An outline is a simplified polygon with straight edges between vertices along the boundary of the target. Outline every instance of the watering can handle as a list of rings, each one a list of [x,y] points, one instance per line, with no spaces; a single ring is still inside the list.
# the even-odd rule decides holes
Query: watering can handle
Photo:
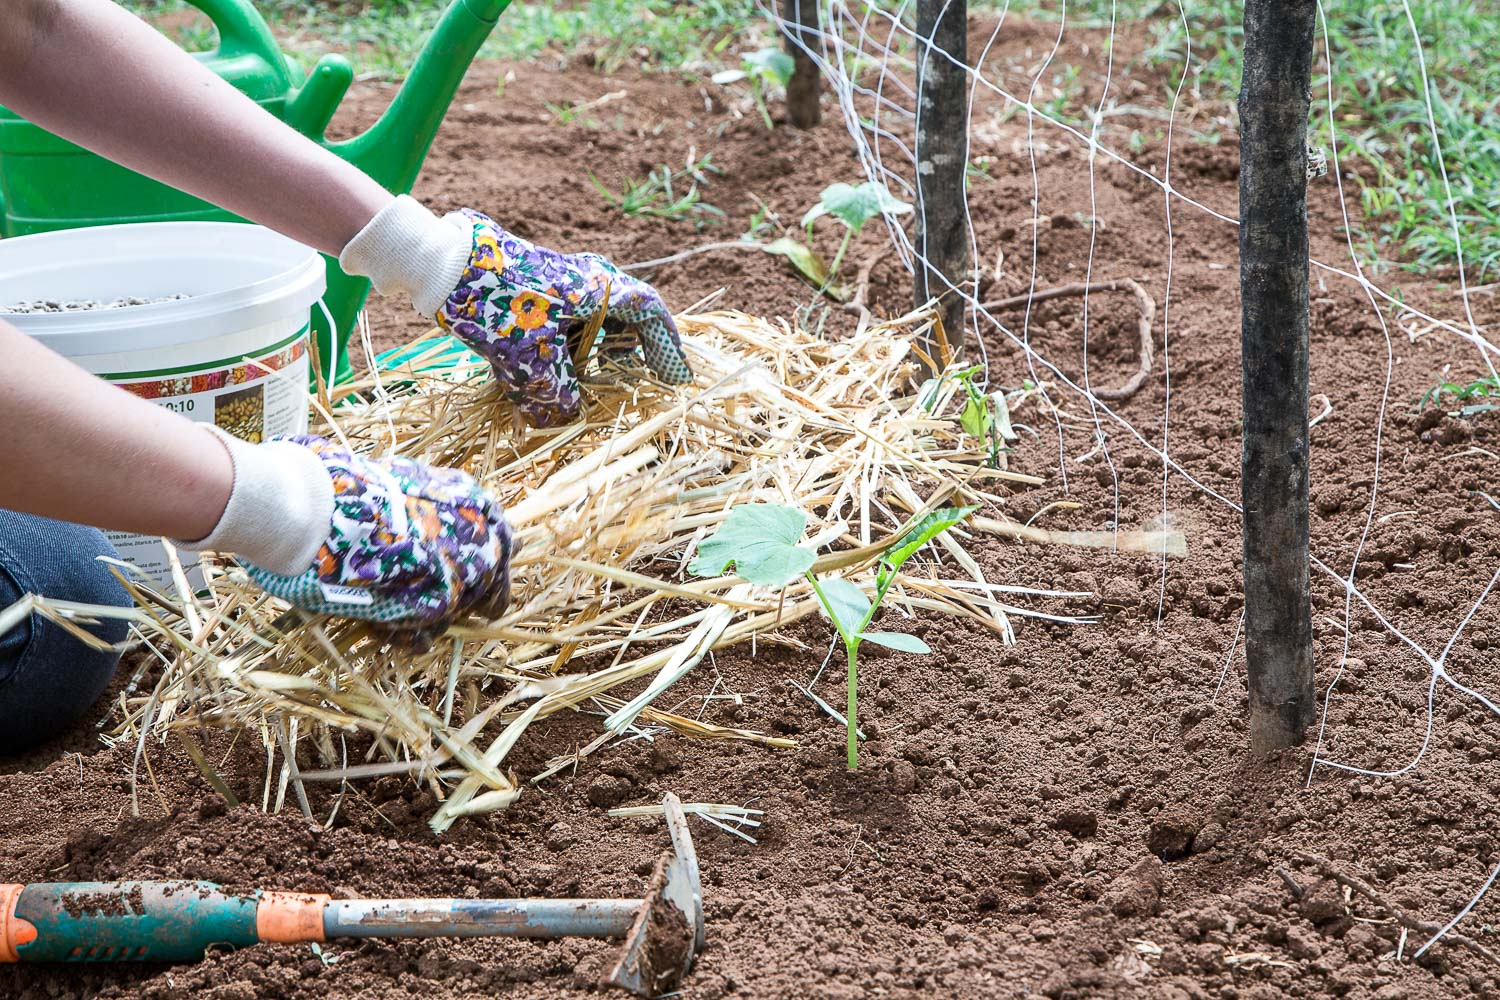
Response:
[[[214,25],[219,35],[219,51],[225,56],[246,55],[259,58],[273,74],[280,89],[291,87],[291,77],[284,57],[268,25],[249,0],[186,0],[189,4],[204,13]]]

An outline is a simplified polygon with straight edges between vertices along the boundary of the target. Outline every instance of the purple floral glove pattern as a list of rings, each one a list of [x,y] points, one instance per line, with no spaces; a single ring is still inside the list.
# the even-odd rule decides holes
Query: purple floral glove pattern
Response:
[[[305,610],[367,620],[420,634],[439,633],[460,614],[475,611],[498,617],[509,602],[512,535],[498,503],[466,472],[428,466],[402,458],[370,459],[355,455],[339,444],[312,434],[282,438],[308,447],[322,461],[334,486],[334,512],[328,538],[318,553],[315,565],[299,576],[283,576],[248,566],[250,577],[266,591]]]
[[[543,248],[510,233],[484,215],[466,209],[448,218],[473,227],[473,251],[459,284],[439,310],[436,322],[490,362],[498,379],[521,411],[539,427],[572,420],[581,408],[581,389],[568,342],[603,309],[603,339],[610,342],[632,332],[640,342],[646,363],[663,382],[680,386],[692,378],[671,313],[652,286],[621,272],[602,257],[592,254],[564,254]]]

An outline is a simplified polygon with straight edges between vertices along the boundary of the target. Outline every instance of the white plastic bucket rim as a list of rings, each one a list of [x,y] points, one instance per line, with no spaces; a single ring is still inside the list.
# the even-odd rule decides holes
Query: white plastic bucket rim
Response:
[[[161,348],[202,341],[305,314],[322,296],[326,285],[325,264],[318,252],[261,226],[244,223],[187,221],[137,223],[76,229],[0,239],[0,318],[62,355],[72,357]],[[42,299],[107,301],[127,297],[151,298],[186,293],[190,298],[119,308],[53,313],[6,313],[11,304]]]

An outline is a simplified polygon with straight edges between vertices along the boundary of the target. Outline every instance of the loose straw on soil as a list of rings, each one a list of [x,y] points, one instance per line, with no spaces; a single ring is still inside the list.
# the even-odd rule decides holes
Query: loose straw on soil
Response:
[[[698,380],[685,390],[668,390],[633,372],[591,370],[586,420],[554,430],[523,430],[478,361],[423,374],[421,354],[401,369],[361,383],[314,428],[368,454],[394,453],[470,470],[502,499],[518,538],[512,606],[498,621],[463,619],[421,653],[388,644],[362,624],[302,614],[256,590],[233,563],[209,564],[207,593],[194,597],[180,573],[175,595],[134,582],[133,629],[146,640],[162,672],[151,689],[123,693],[117,739],[133,741],[140,763],[157,740],[176,737],[214,786],[234,798],[195,740],[195,731],[212,727],[258,735],[271,763],[259,796],[262,806],[280,809],[288,794],[309,814],[305,783],[401,774],[429,786],[440,803],[430,824],[441,832],[461,817],[503,810],[533,781],[562,770],[622,733],[669,730],[689,739],[749,741],[775,749],[791,741],[695,720],[652,702],[711,651],[753,640],[805,648],[785,627],[819,611],[805,582],[772,593],[735,578],[693,579],[684,571],[697,546],[738,504],[789,504],[809,514],[809,535],[820,553],[815,573],[839,574],[870,590],[875,560],[908,523],[940,505],[980,504],[982,516],[934,542],[924,569],[906,569],[893,593],[898,614],[918,609],[976,621],[1011,643],[1014,616],[1056,617],[1006,603],[1020,589],[990,582],[968,548],[977,533],[1160,553],[1180,551],[1180,537],[1168,532],[1098,532],[1055,538],[1004,516],[1004,492],[1040,479],[985,466],[985,448],[960,430],[961,386],[944,379],[934,403],[908,390],[918,361],[913,344],[930,321],[920,312],[838,344],[738,313],[718,312],[679,319]],[[516,776],[506,758],[534,722],[574,709],[607,716],[598,740],[555,756],[539,775]],[[65,620],[87,618],[87,609],[49,608],[37,601],[32,608]],[[648,677],[646,688],[633,696],[621,688]]]

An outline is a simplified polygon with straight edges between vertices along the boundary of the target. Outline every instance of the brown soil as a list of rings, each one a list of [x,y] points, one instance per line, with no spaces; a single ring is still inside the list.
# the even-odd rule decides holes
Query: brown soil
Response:
[[[70,892],[63,895],[61,901],[62,907],[70,916],[77,918],[91,915],[114,917],[145,913],[143,892],[138,884],[125,891]]]
[[[358,787],[326,830],[295,814],[226,808],[174,745],[151,745],[133,801],[130,749],[98,750],[93,721],[0,774],[0,836],[8,881],[181,877],[345,895],[639,895],[667,837],[657,819],[610,820],[603,807],[656,801],[668,789],[688,800],[750,803],[766,812],[755,846],[693,821],[705,882],[708,942],[685,996],[1405,997],[1500,995],[1496,968],[1448,943],[1411,962],[1420,934],[1405,939],[1379,907],[1343,895],[1295,861],[1296,851],[1316,851],[1422,919],[1447,921],[1482,884],[1497,860],[1495,745],[1500,719],[1438,684],[1431,746],[1420,766],[1394,781],[1321,770],[1308,788],[1306,748],[1260,763],[1247,759],[1243,654],[1231,655],[1240,612],[1238,519],[1174,474],[1165,502],[1189,537],[1190,555],[1161,569],[1152,559],[990,542],[980,548],[991,580],[1096,593],[1095,599],[1032,605],[1103,616],[1093,627],[1017,620],[1014,647],[973,625],[918,621],[936,655],[926,659],[873,650],[862,667],[864,760],[857,774],[843,768],[842,731],[788,683],[810,679],[820,658],[771,647],[719,657],[717,676],[743,699],[702,701],[707,719],[795,736],[795,751],[667,738],[619,745],[525,794],[510,812],[430,835],[431,793],[389,778]],[[735,114],[713,89],[666,79],[488,66],[473,71],[415,192],[436,208],[476,205],[547,245],[639,261],[738,233],[761,198],[792,225],[826,183],[858,177],[840,120],[805,134]],[[1440,332],[1412,341],[1398,328],[1379,494],[1360,582],[1381,612],[1427,650],[1439,650],[1485,586],[1500,554],[1500,516],[1471,491],[1494,491],[1496,420],[1412,413],[1446,364],[1477,375],[1472,350]],[[260,947],[186,967],[13,968],[0,971],[0,996],[44,998],[585,997],[615,957],[612,944],[431,941],[307,947]],[[1171,453],[1207,487],[1238,497],[1236,230],[1179,204],[1170,319]],[[1315,274],[1312,383],[1334,409],[1313,431],[1314,547],[1332,567],[1348,567],[1370,498],[1386,341],[1358,287]],[[1083,506],[1042,515],[1045,527],[1101,528],[1114,518],[1133,526],[1162,514],[1162,466],[1123,432],[1110,436],[1112,467],[1091,458],[1091,424],[1065,423],[1066,493],[1053,419],[1030,403],[1014,416],[1033,427],[1011,462],[1050,481],[1009,506],[1022,519],[1064,497]],[[1333,757],[1370,768],[1398,768],[1423,744],[1429,669],[1356,603],[1347,666],[1327,723]],[[1100,161],[1097,278],[1135,277],[1163,304],[1166,250],[1162,197],[1153,185]],[[975,180],[975,220],[986,265],[1003,248],[1008,264],[991,297],[1025,290],[1032,232],[1024,119],[993,125],[991,181]],[[691,259],[654,275],[678,309],[723,287],[719,305],[789,316],[811,293],[773,257],[734,250]],[[611,185],[697,151],[723,170],[704,195],[728,214],[724,228],[626,218],[603,205],[587,173]],[[1039,287],[1080,279],[1088,243],[1086,156],[1056,142],[1040,151]],[[1091,378],[1119,385],[1135,367],[1135,303],[1120,294],[1095,300]],[[1179,139],[1173,182],[1208,205],[1233,210],[1237,167],[1234,148]],[[1453,648],[1447,667],[1481,692],[1500,690],[1500,619],[1487,603]],[[1031,341],[1079,378],[1080,302],[1059,298],[1033,310]],[[1343,591],[1314,575],[1319,686],[1329,683],[1342,648]],[[515,754],[518,774],[594,735],[595,718],[558,719]],[[1156,369],[1121,413],[1158,443],[1166,390],[1159,320]],[[264,757],[215,737],[225,777],[248,803],[262,801]],[[1313,187],[1316,255],[1342,260],[1331,182]],[[426,324],[381,301],[371,314],[382,347],[424,331]],[[904,311],[909,287],[889,258],[875,267],[874,307]],[[1018,385],[1026,362],[998,336],[987,337],[994,381]],[[1431,277],[1402,291],[1445,315],[1458,312],[1452,294]],[[543,108],[627,93],[566,126]],[[391,92],[366,86],[354,98],[353,119],[367,122]],[[1484,942],[1500,906],[1485,900],[1462,927]],[[860,261],[881,244],[874,226],[849,257]],[[313,808],[326,817],[335,790],[317,788]],[[829,672],[819,694],[836,703],[842,682]],[[1492,299],[1479,298],[1480,323],[1498,319]],[[816,623],[802,635],[820,649],[829,637]],[[702,678],[684,683],[682,697],[710,692]],[[499,100],[496,73],[515,72]]]

